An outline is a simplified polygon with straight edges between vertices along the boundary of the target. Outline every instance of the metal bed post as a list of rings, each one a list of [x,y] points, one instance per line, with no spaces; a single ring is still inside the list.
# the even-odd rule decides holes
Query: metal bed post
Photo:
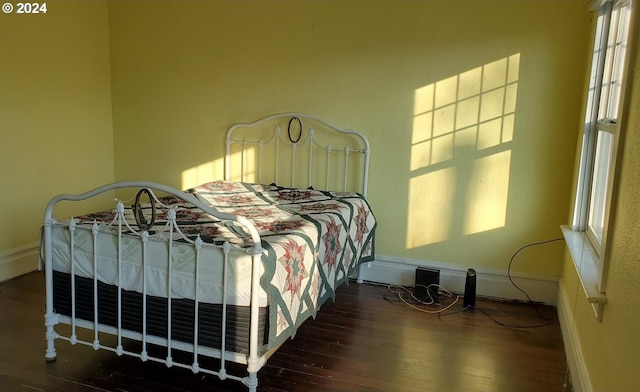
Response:
[[[71,284],[71,331],[70,342],[75,345],[77,343],[76,326],[76,299],[75,276],[75,232],[76,226],[75,222],[72,217],[68,225],[70,236],[70,240],[69,245],[70,249],[71,279],[70,286]]]
[[[47,208],[44,225],[45,255],[45,264],[46,290],[46,307],[45,318],[46,334],[45,334],[47,346],[45,356],[46,361],[51,362],[56,360],[57,355],[55,347],[55,343],[56,333],[54,327],[59,323],[58,318],[53,309],[53,270],[51,232],[51,227],[55,222],[51,215],[52,204],[50,203]]]
[[[326,148],[327,154],[326,173],[326,188],[329,189],[330,175],[330,164],[332,149],[331,145],[329,143]]]
[[[296,165],[295,161],[296,159],[297,143],[293,143],[291,146],[292,152],[292,163],[291,161],[292,166],[291,171],[291,187],[295,189],[295,173]]]
[[[117,288],[117,339],[116,354],[120,356],[123,354],[122,336],[122,280],[121,276],[122,258],[122,223],[124,220],[124,204],[120,201],[118,201],[116,210],[118,222],[117,243],[117,277],[118,281]]]
[[[249,375],[242,380],[245,385],[249,388],[249,392],[257,392],[257,388],[258,382],[257,373],[264,364],[266,360],[264,355],[259,357],[258,352],[259,307],[259,295],[261,288],[260,284],[262,259],[262,245],[260,236],[254,225],[246,217],[238,216],[238,222],[246,227],[252,239],[254,247],[246,251],[252,256],[252,271],[251,286],[250,309],[250,325],[249,348],[249,354],[247,360],[247,370]]]
[[[368,185],[368,171],[370,155],[370,150],[368,140],[364,139],[365,141],[364,159],[365,159],[364,165],[365,169],[363,175],[363,184],[362,195],[366,197],[367,193]]]
[[[196,373],[200,371],[198,358],[199,354],[199,302],[200,300],[198,287],[200,283],[200,253],[203,242],[199,234],[194,242],[195,253],[195,275],[194,312],[194,343],[192,372]]]
[[[172,351],[172,281],[173,277],[172,275],[173,245],[173,234],[177,225],[176,222],[176,211],[171,208],[168,212],[169,224],[168,247],[168,258],[167,262],[168,266],[167,285],[167,349],[166,366],[169,367],[173,366]]]
[[[221,333],[221,353],[219,374],[219,378],[223,380],[227,377],[225,358],[226,346],[227,318],[227,296],[226,294],[227,286],[228,268],[229,254],[231,247],[228,240],[223,243],[223,274],[222,307],[221,322],[222,326]]]
[[[148,361],[147,342],[147,279],[146,275],[147,271],[147,246],[149,238],[149,232],[145,230],[142,234],[142,249],[143,253],[142,264],[142,295],[143,307],[142,309],[143,313],[142,318],[143,322],[142,331],[142,340],[141,361]]]
[[[365,143],[364,158],[365,160],[364,165],[365,169],[363,175],[363,184],[362,195],[366,198],[368,183],[368,171],[370,155],[370,149],[369,145],[368,140],[363,138]],[[364,263],[361,263],[358,267],[358,271],[356,281],[359,284],[363,284],[364,280],[362,276],[362,271],[364,267]],[[365,264],[370,266],[370,262]]]
[[[275,130],[275,177],[275,183],[278,184],[279,182],[279,150],[280,132],[280,128],[278,125]]]
[[[309,134],[308,138],[310,142],[309,141],[309,145],[308,172],[308,178],[307,187],[311,187],[312,185],[312,178],[313,156],[313,145],[315,140],[314,137],[314,130],[315,129],[311,128],[309,130]]]
[[[345,157],[344,176],[344,182],[343,191],[345,192],[347,191],[348,173],[348,162],[350,151],[349,147],[346,147],[344,151],[345,153]]]
[[[93,250],[93,291],[94,295],[93,298],[94,320],[94,339],[93,346],[94,350],[98,350],[100,345],[99,341],[98,320],[98,281],[97,277],[98,259],[97,245],[98,243],[98,235],[99,231],[97,222],[95,220],[92,226]]]
[[[249,392],[257,392],[258,379],[257,378],[257,373],[263,365],[265,361],[264,356],[258,357],[258,323],[259,311],[258,294],[260,287],[260,267],[262,260],[261,244],[257,242],[253,252],[252,259],[252,282],[250,312],[250,337],[249,356],[247,360],[247,370],[249,374],[243,381],[245,385],[249,388]]]

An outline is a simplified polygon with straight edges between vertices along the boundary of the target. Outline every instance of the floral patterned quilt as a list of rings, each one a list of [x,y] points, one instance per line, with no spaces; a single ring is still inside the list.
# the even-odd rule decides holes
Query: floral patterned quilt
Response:
[[[270,327],[268,349],[275,347],[287,338],[294,336],[297,329],[308,317],[314,317],[322,304],[329,298],[335,298],[335,291],[357,268],[360,263],[373,260],[376,222],[366,199],[360,194],[348,192],[333,192],[234,182],[218,181],[200,185],[188,190],[206,204],[214,207],[221,212],[245,216],[253,222],[261,236],[263,251],[262,259],[264,272],[260,282],[268,298]],[[162,203],[171,207],[176,213],[176,220],[183,234],[193,240],[199,236],[203,241],[220,245],[227,241],[241,247],[248,243],[249,236],[240,225],[220,221],[189,203],[173,196],[161,198]],[[116,215],[115,209],[74,218],[78,224],[91,224],[96,220],[109,223]],[[167,209],[156,212],[155,228],[165,226],[167,219]],[[125,210],[126,221],[134,222],[132,209],[128,206]],[[234,267],[235,279],[243,275],[245,279],[252,276]],[[172,265],[174,269],[181,270],[180,258],[175,258]],[[193,263],[192,257],[184,263]],[[139,247],[138,241],[134,241],[134,245]]]
[[[269,348],[275,347],[287,338],[293,336],[299,325],[309,317],[315,317],[317,310],[328,298],[335,298],[335,291],[362,262],[373,260],[376,222],[368,203],[362,195],[348,192],[331,192],[308,189],[296,189],[236,182],[217,181],[198,186],[190,190],[199,198],[220,211],[245,216],[254,222],[262,238],[264,272],[261,283],[269,298],[270,324]],[[218,233],[208,233],[210,239],[215,240]]]

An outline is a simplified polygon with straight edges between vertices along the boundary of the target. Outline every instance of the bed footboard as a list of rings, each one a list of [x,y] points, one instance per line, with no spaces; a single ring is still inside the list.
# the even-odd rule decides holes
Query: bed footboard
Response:
[[[43,248],[46,289],[45,335],[47,343],[45,358],[49,362],[56,359],[55,339],[59,339],[138,358],[144,361],[154,361],[243,382],[253,392],[257,387],[257,371],[263,366],[268,312],[260,283],[262,250],[260,237],[254,225],[244,217],[222,213],[206,205],[192,195],[164,185],[147,182],[118,182],[78,195],[60,195],[51,200],[45,209]],[[198,234],[194,237],[182,223],[173,205],[158,197],[157,193],[169,196],[172,203],[185,203],[245,234],[240,242],[227,240],[222,243],[208,243]],[[76,219],[60,222],[52,215],[59,202],[79,202],[106,192],[135,192],[135,198],[124,200],[116,199],[116,209],[101,216],[92,216],[92,223]],[[229,297],[229,272],[243,258],[248,270],[248,286],[246,304]],[[247,375],[232,375],[227,373],[226,360],[247,365]],[[199,364],[202,356],[218,358],[218,366],[206,367]],[[150,345],[164,346],[165,357],[153,356],[149,350]],[[129,350],[124,343],[128,339],[139,341],[139,351]],[[61,323],[70,325],[68,337],[58,333],[56,326]],[[116,344],[111,345],[102,338],[104,334],[114,335]],[[113,248],[115,255],[110,262],[105,255],[105,248]],[[213,275],[210,264],[216,264],[220,273]],[[234,336],[227,336],[229,330],[242,331]],[[213,330],[219,330],[219,336],[212,335]],[[180,350],[180,360],[173,356]],[[219,255],[212,263],[213,254]],[[213,301],[216,291],[219,298]]]

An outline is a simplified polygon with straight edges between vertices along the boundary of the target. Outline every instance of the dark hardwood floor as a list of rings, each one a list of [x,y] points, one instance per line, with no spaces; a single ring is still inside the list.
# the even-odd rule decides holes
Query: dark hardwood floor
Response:
[[[315,319],[304,322],[294,339],[286,342],[259,373],[259,391],[317,392],[368,391],[374,392],[453,391],[457,392],[504,391],[570,391],[570,386],[564,388],[566,368],[562,337],[558,323],[536,328],[507,328],[492,321],[486,314],[503,323],[522,326],[545,323],[532,306],[477,299],[476,308],[442,317],[417,311],[402,303],[384,300],[386,287],[352,283],[339,288],[335,303],[327,302]],[[44,294],[44,273],[34,272],[0,285],[0,391],[49,391],[72,392],[77,391],[164,392],[193,391],[244,391],[245,386],[233,380],[221,381],[214,377],[140,360],[61,341],[57,342],[58,361],[45,363]],[[555,317],[555,307],[542,307],[543,315]],[[450,311],[460,310],[463,306],[457,303]]]

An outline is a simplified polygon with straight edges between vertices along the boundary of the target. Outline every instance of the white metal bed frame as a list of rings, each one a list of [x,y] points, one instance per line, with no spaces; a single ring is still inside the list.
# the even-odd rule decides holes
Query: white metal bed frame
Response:
[[[153,361],[163,363],[168,367],[174,366],[214,375],[222,379],[232,379],[244,383],[251,392],[256,392],[258,383],[257,374],[273,351],[261,355],[258,351],[258,295],[260,288],[260,267],[262,251],[260,236],[254,225],[244,217],[222,213],[208,206],[192,195],[162,184],[138,181],[130,181],[109,184],[79,195],[64,194],[54,197],[47,205],[45,211],[43,238],[44,264],[46,283],[46,306],[45,321],[47,346],[45,355],[46,361],[54,361],[57,357],[55,339],[66,340],[73,345],[81,344],[114,352],[118,355],[127,355],[137,357],[144,361]],[[82,201],[100,194],[126,188],[145,190],[154,201],[161,204],[153,190],[181,198],[207,213],[220,219],[234,221],[245,227],[250,234],[252,245],[245,250],[252,258],[249,351],[247,356],[225,351],[226,311],[226,300],[223,299],[222,334],[222,345],[220,350],[200,345],[198,341],[198,290],[195,290],[194,337],[193,344],[172,340],[171,317],[171,300],[168,301],[168,338],[160,338],[146,333],[146,310],[143,310],[143,333],[123,329],[120,323],[122,310],[121,297],[122,288],[118,285],[118,326],[114,327],[98,323],[97,310],[97,237],[102,228],[96,223],[89,229],[93,237],[94,255],[94,321],[89,321],[75,318],[75,279],[71,278],[72,317],[55,313],[53,302],[53,260],[52,227],[59,224],[53,214],[55,206],[62,201]],[[296,148],[306,144],[318,146],[314,128],[310,128],[305,138],[300,143],[303,133],[303,124],[308,120],[337,132],[354,135],[363,142],[359,148],[347,145],[336,148],[329,145],[320,146],[327,154],[327,177],[331,153],[342,150],[345,157],[345,173],[348,169],[348,154],[355,152],[364,155],[362,194],[366,194],[369,157],[369,144],[363,133],[338,128],[317,117],[300,113],[289,112],[268,116],[254,122],[234,124],[228,131],[226,140],[225,175],[228,180],[230,175],[230,151],[232,143],[243,143],[243,165],[242,178],[245,179],[247,146],[256,145],[260,150],[273,143],[276,149],[291,148],[294,159],[291,170],[291,185],[294,186]],[[143,309],[146,309],[146,243],[158,239],[147,231],[131,227],[124,218],[124,204],[131,200],[117,200],[116,216],[106,229],[117,231],[118,251],[118,275],[122,264],[121,245],[121,236],[125,232],[139,236],[143,244],[143,283]],[[233,134],[237,129],[254,127],[276,120],[284,120],[300,122],[300,134],[296,141],[286,142],[282,137],[280,125],[276,125],[274,134],[269,140],[233,140]],[[224,266],[228,264],[231,245],[228,241],[220,246],[204,243],[199,237],[194,241],[187,239],[176,221],[176,214],[169,209],[166,231],[170,233],[175,232],[195,249],[195,286],[198,287],[200,254],[202,247],[218,248],[223,254]],[[228,375],[225,364],[226,360],[247,365],[248,376]],[[220,358],[219,368],[209,368],[201,366],[198,359],[200,355]],[[147,352],[147,344],[159,345],[168,349],[166,358],[154,357]],[[172,356],[172,349],[193,353],[193,359],[191,363],[176,361]],[[123,347],[123,338],[137,340],[143,344],[140,352],[129,351]],[[118,338],[115,347],[100,341],[100,333],[114,335]],[[68,324],[71,328],[70,336],[63,336],[54,329],[58,323]],[[77,333],[78,328],[93,331],[93,339],[82,340]],[[69,252],[71,256],[71,277],[74,277],[74,244],[71,236]],[[67,225],[70,232],[86,228],[77,227],[71,219]],[[171,282],[171,268],[167,268],[169,275],[169,293]],[[168,245],[170,250],[173,236],[169,236]],[[171,251],[166,264],[171,266]],[[312,154],[308,159],[311,167],[313,160]],[[345,174],[344,186],[346,191],[347,182]],[[311,170],[309,170],[309,183],[311,183]],[[226,285],[226,266],[224,279]]]

